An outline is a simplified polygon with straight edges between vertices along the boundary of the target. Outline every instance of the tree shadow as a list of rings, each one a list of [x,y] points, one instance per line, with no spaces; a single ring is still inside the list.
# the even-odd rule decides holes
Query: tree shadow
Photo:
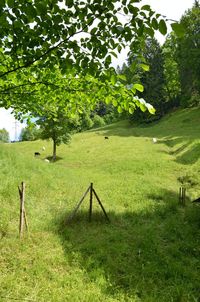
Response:
[[[178,144],[182,143],[184,138],[182,137],[175,137],[175,138],[171,136],[169,136],[162,139],[159,139],[158,143],[160,144],[164,144],[170,148],[172,148],[176,146]],[[188,142],[187,143],[188,145]]]
[[[189,150],[186,151],[182,154],[176,157],[176,162],[186,165],[190,165],[195,163],[196,162],[197,162],[200,157],[200,143],[196,144],[193,148],[192,146]]]
[[[150,207],[137,212],[127,211],[120,213],[111,212],[107,214],[111,220],[110,225],[106,222],[105,218],[101,212],[95,211],[93,214],[91,223],[88,222],[88,211],[82,210],[75,217],[70,224],[66,224],[66,219],[70,213],[62,213],[56,221],[56,231],[60,238],[67,259],[73,264],[75,256],[77,264],[85,271],[87,279],[98,284],[103,294],[117,301],[117,294],[123,296],[125,301],[199,301],[200,297],[199,285],[200,249],[199,250],[200,242],[198,231],[200,226],[200,207],[194,207],[189,203],[185,208],[178,206],[177,194],[168,190],[164,190],[161,194],[146,196]]]
[[[56,156],[56,159],[53,159],[53,156],[48,156],[44,159],[46,159],[53,163],[56,162],[61,161],[59,160],[63,160],[63,157]]]
[[[169,135],[169,130],[166,130],[161,137],[157,139],[157,144],[162,144],[166,145],[169,149],[169,151],[164,151],[169,154],[175,156],[175,162],[186,165],[194,164],[199,159],[200,155],[200,144],[193,145],[193,140],[188,134],[178,136],[178,130],[175,136]],[[126,128],[121,127],[117,128],[109,127],[101,129],[103,130],[101,134],[103,136],[108,136],[106,137],[115,136],[123,136],[144,137],[148,137],[152,140],[153,137],[157,137],[157,133],[153,133],[153,126],[147,129],[149,131],[141,133],[141,126],[134,128]],[[197,138],[195,135],[193,138]]]
[[[177,111],[175,116],[174,113],[169,114],[162,118],[159,122],[157,121],[150,124],[139,124],[135,122],[131,123],[126,120],[121,121],[111,125],[107,125],[99,129],[99,135],[110,137],[116,137],[114,136],[125,137],[138,137],[143,138],[146,140],[152,140],[153,138],[157,138],[157,142],[156,145],[163,144],[169,148],[161,148],[157,148],[157,152],[164,152],[174,156],[174,161],[180,164],[186,165],[190,165],[196,163],[200,156],[200,150],[199,145],[195,145],[195,140],[199,139],[199,130],[198,126],[200,109],[197,107],[189,110],[188,109]]]

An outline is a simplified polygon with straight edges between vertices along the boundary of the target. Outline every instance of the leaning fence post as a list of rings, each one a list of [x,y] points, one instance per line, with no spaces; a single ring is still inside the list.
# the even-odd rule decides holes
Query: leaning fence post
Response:
[[[75,208],[73,212],[69,216],[66,222],[67,222],[71,221],[74,216],[78,210],[83,201],[88,193],[90,192],[90,198],[89,203],[90,201],[89,208],[89,222],[91,222],[92,218],[92,214],[93,198],[93,193],[96,198],[107,220],[107,221],[111,222],[110,221],[104,207],[103,206],[95,190],[94,189],[93,183],[91,183],[87,190],[76,207]]]

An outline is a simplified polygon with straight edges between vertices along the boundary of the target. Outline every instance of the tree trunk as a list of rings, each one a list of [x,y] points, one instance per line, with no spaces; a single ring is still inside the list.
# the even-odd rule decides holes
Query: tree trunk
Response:
[[[56,140],[53,140],[53,155],[52,160],[55,161],[56,159]]]

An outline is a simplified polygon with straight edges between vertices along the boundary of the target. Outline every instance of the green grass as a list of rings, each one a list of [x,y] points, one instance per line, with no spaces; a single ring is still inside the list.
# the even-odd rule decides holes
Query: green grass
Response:
[[[142,302],[156,301],[200,302],[200,209],[198,205],[192,205],[191,200],[200,196],[200,136],[200,109],[181,110],[169,115],[154,125],[142,126],[130,125],[126,120],[103,128],[75,135],[70,146],[61,145],[58,149],[59,159],[53,164],[44,162],[43,159],[51,155],[52,143],[41,141],[0,145],[0,282],[0,301],[33,301],[37,302],[78,301],[121,301]],[[93,220],[89,224],[88,219],[89,198],[84,201],[75,219],[66,226],[65,221],[91,182],[92,182],[111,220],[110,224],[106,223],[98,204],[94,204]],[[26,182],[26,208],[29,225],[29,233],[20,241],[18,236],[19,212],[18,186],[22,180]],[[178,206],[178,191],[182,182],[187,188],[187,200],[186,207]],[[43,145],[47,148],[38,159],[33,156],[35,151],[41,151]],[[158,137],[158,144],[152,144],[152,137]],[[105,141],[104,136],[110,136]]]

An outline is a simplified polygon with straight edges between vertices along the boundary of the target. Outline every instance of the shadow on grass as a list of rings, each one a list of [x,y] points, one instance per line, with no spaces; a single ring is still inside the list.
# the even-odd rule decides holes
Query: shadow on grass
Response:
[[[187,138],[180,137],[176,138],[171,137],[173,136],[168,136],[167,138],[161,139],[157,142],[163,144],[164,144],[170,148],[172,148],[176,146],[178,144],[182,143],[184,139],[185,140],[186,139],[187,141]],[[191,143],[189,142],[185,143],[185,145],[184,143],[183,148],[188,146]],[[177,151],[178,153],[178,149],[179,149],[178,147]],[[182,149],[182,146],[181,147]]]
[[[141,137],[148,138],[152,139],[154,137],[158,138],[158,143],[165,144],[168,148],[172,148],[169,150],[169,154],[176,156],[175,160],[179,163],[187,165],[193,164],[199,159],[200,155],[200,149],[198,146],[194,146],[193,143],[196,139],[199,139],[199,133],[198,128],[199,122],[199,107],[188,110],[184,110],[177,112],[175,116],[174,114],[165,116],[161,121],[146,125],[138,124],[132,124],[127,121],[122,121],[116,124],[106,126],[102,128],[101,136],[109,136],[134,137]],[[186,152],[183,154],[181,153]]]
[[[200,157],[200,143],[195,145],[193,145],[195,146],[191,148],[179,156],[177,156],[176,161],[177,162],[182,164],[189,165],[194,164]]]
[[[79,211],[71,223],[66,225],[66,218],[71,213],[66,213],[56,222],[57,226],[57,231],[62,243],[67,259],[73,263],[76,262],[80,268],[84,270],[87,279],[98,284],[102,292],[116,301],[123,301],[117,299],[118,295],[122,295],[126,301],[200,301],[200,287],[199,283],[200,279],[199,271],[200,267],[200,239],[199,235],[200,221],[200,207],[189,205],[184,208],[178,206],[176,194],[166,190],[165,194],[146,197],[154,200],[155,204],[150,206],[148,210],[144,210],[137,213],[128,211],[118,214],[114,213],[108,213],[111,223],[107,224],[102,212],[97,212],[93,213],[92,222],[88,222],[88,211]]]
[[[56,156],[56,159],[53,160],[53,156],[49,156],[45,158],[47,159],[51,162],[53,162],[51,163],[57,162],[63,159],[63,157]]]
[[[175,156],[175,161],[182,164],[187,165],[193,164],[199,160],[200,156],[200,144],[193,145],[193,140],[187,136],[175,137],[175,138],[171,136],[167,136],[158,140],[157,144],[165,144],[168,148],[172,149],[167,152],[171,155]],[[107,135],[108,137],[111,135],[116,135],[123,136],[122,133],[125,133],[124,129],[116,129],[114,133],[105,132],[103,135]],[[138,130],[134,130],[131,135],[135,137],[139,137],[143,136],[138,133],[135,132]],[[176,145],[179,145],[175,150],[174,149]],[[149,136],[152,137],[154,136]]]

